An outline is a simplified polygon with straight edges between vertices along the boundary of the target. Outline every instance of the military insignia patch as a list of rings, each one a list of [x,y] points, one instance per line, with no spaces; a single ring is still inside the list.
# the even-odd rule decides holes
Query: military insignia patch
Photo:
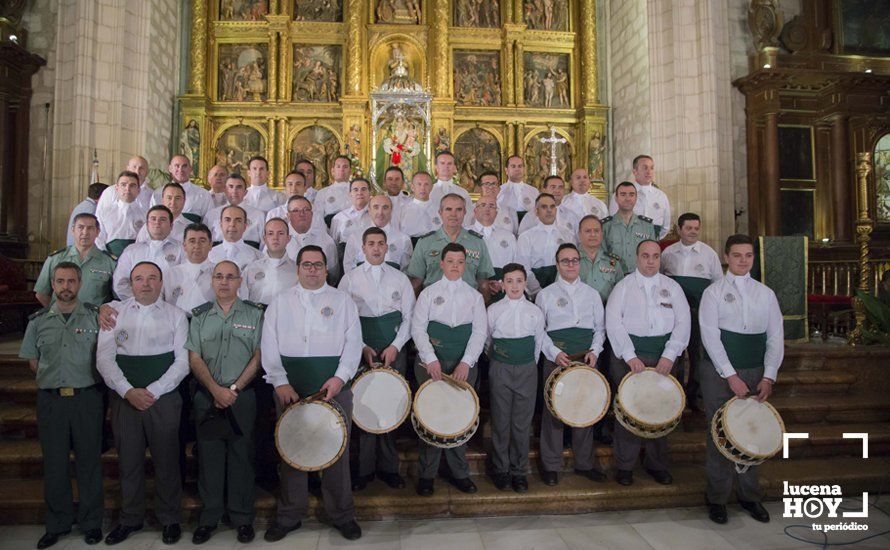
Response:
[[[128,334],[125,330],[121,330],[117,332],[115,339],[118,344],[123,344],[128,338]]]
[[[434,217],[433,220],[432,220],[434,224],[439,225],[441,224],[441,219],[438,216]]]
[[[347,220],[346,225],[345,223],[346,227],[350,227],[352,224],[353,223],[352,220]]]
[[[727,303],[732,303],[735,301],[735,297],[733,294],[729,293],[727,293],[724,298]]]
[[[165,258],[168,263],[171,263],[175,261],[176,257],[174,254],[169,254],[165,256]]]
[[[173,299],[176,299],[181,296],[183,291],[181,286],[176,286],[178,287],[174,288],[172,293]]]
[[[331,317],[334,313],[333,309],[327,306],[323,308],[322,308],[320,312],[324,317]]]
[[[700,273],[704,271],[704,266],[701,264],[697,264],[695,267],[695,271],[699,272]]]
[[[265,275],[266,274],[262,271],[260,271],[255,275],[255,279],[257,280],[261,280],[264,279]]]
[[[660,209],[661,209],[661,205],[659,203],[655,202],[654,204],[653,202],[653,208],[657,210]]]
[[[398,291],[394,291],[392,294],[392,300],[400,300],[401,296],[400,292]]]
[[[388,251],[391,252],[395,252],[396,250],[396,245],[394,244],[389,244],[388,247]]]
[[[437,296],[433,301],[435,305],[441,305],[445,303],[445,298],[441,296]]]
[[[141,229],[145,222],[141,219],[138,219],[133,222],[134,227],[137,231]]]
[[[527,196],[523,198],[523,204],[528,205],[532,204],[531,203],[531,201],[530,197]]]
[[[567,306],[568,302],[567,298],[562,297],[558,299],[556,303],[558,307],[563,307]]]
[[[511,220],[510,220],[509,216],[505,216],[503,219],[503,223],[507,224],[511,224]]]
[[[664,288],[660,290],[660,296],[664,298],[667,298],[671,296],[671,294],[669,290]]]
[[[331,196],[327,198],[327,202],[332,204],[333,203],[335,202],[335,197],[333,196]]]
[[[507,248],[508,246],[508,244],[506,240],[501,240],[500,242],[500,246],[503,248]]]

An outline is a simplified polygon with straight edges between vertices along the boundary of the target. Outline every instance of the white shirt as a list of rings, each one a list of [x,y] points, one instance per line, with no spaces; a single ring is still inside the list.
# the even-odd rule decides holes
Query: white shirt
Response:
[[[415,302],[414,290],[407,275],[384,263],[378,266],[365,263],[346,273],[339,284],[339,289],[349,294],[357,307],[359,316],[364,317],[379,317],[397,311],[401,312],[402,320],[392,344],[399,352],[411,337],[411,323]]]
[[[353,205],[336,214],[332,220],[330,228],[330,234],[335,243],[346,243],[350,235],[355,232],[362,232],[373,224],[367,206],[360,210],[355,209]]]
[[[67,229],[67,239],[66,243],[68,247],[74,244],[74,237],[71,231],[74,224],[74,219],[78,214],[86,213],[95,214],[97,205],[97,201],[88,197],[75,206],[69,218]]]
[[[515,262],[517,246],[517,240],[513,233],[507,231],[494,225],[486,227],[477,221],[470,229],[482,235],[491,259],[492,267],[501,268],[508,263]]]
[[[554,223],[563,230],[573,235],[577,235],[578,229],[578,220],[571,209],[564,207],[561,203],[557,208],[557,215]],[[523,218],[519,226],[519,235],[532,228],[540,223],[535,210],[531,210]]]
[[[430,200],[435,205],[435,209],[438,211],[441,200],[445,195],[452,194],[457,194],[464,198],[466,211],[465,219],[471,223],[474,204],[467,190],[450,180],[449,181],[437,180],[434,185],[430,195]]]
[[[268,304],[278,295],[285,290],[298,284],[296,263],[285,254],[282,258],[272,258],[264,253],[260,258],[247,265],[242,272],[242,286],[247,288],[247,299],[257,303]]]
[[[183,310],[190,316],[191,310],[196,307],[216,299],[212,285],[212,275],[214,264],[208,260],[198,264],[191,263],[183,257],[183,263],[172,267],[164,274],[164,298],[166,302]]]
[[[100,231],[96,243],[98,248],[104,248],[109,242],[120,239],[135,240],[140,229],[144,226],[147,212],[135,201],[128,203],[116,200],[107,207],[101,210],[97,210],[97,216],[100,226]]]
[[[402,207],[409,203],[413,200],[411,196],[405,193],[400,193],[395,196],[389,195],[387,192],[386,196],[391,200],[392,206],[392,219],[397,225],[399,217],[399,213]]]
[[[399,265],[399,269],[403,271],[407,268],[413,253],[413,246],[409,237],[394,227],[391,222],[382,228],[386,234],[388,249],[385,256],[385,262],[391,262]],[[343,265],[344,273],[348,273],[360,263],[366,261],[362,248],[362,242],[364,230],[351,232],[347,240],[344,252]]]
[[[312,245],[319,246],[325,252],[329,280],[336,279],[339,274],[339,254],[336,245],[331,237],[324,231],[315,230],[310,226],[309,232],[302,234],[298,234],[295,230],[291,232],[291,238],[286,247],[286,254],[290,259],[295,261],[300,250],[305,246]]]
[[[209,254],[208,259],[214,264],[224,260],[228,260],[232,261],[243,271],[248,264],[262,257],[262,253],[257,249],[241,240],[234,242],[224,241],[213,247]]]
[[[730,362],[720,337],[721,329],[743,334],[767,333],[766,351],[764,359],[764,377],[776,380],[777,373],[784,357],[784,330],[782,314],[776,296],[770,288],[752,279],[747,275],[740,277],[728,272],[723,278],[709,286],[704,292],[699,309],[699,319],[702,342],[718,373],[722,378],[727,378],[737,373]]]
[[[177,307],[166,303],[160,298],[153,304],[146,306],[139,304],[133,297],[122,302],[114,301],[107,304],[118,312],[114,330],[99,332],[97,347],[97,369],[108,387],[119,394],[123,398],[128,391],[133,388],[116,362],[116,355],[157,355],[172,351],[174,355],[174,362],[159,379],[145,387],[156,399],[174,390],[189,372],[188,353],[185,348],[188,332],[188,324],[185,313]]]
[[[421,201],[415,198],[411,202],[404,205],[399,214],[399,219],[398,223],[400,230],[411,237],[416,237],[421,236],[436,230],[441,227],[442,223],[438,211],[438,205],[431,200],[425,201]]]
[[[247,215],[246,228],[242,237],[243,240],[261,243],[264,229],[265,214],[262,210],[246,204],[246,199],[238,206],[245,210]],[[229,204],[214,208],[208,212],[203,219],[203,223],[211,229],[212,237],[212,242],[222,242],[224,239],[221,227],[221,215],[223,211]]]
[[[243,202],[257,210],[260,210],[264,214],[270,210],[286,202],[286,198],[283,193],[272,189],[265,184],[261,185],[249,185]],[[264,219],[261,216],[260,220]]]
[[[180,215],[173,221],[171,230],[168,238],[181,244],[184,239],[184,233],[187,226],[193,223],[192,221]],[[136,237],[136,242],[147,242],[151,239],[145,224],[143,224],[139,230]]]
[[[308,187],[305,191],[304,195],[314,206],[314,202],[317,195],[317,190],[313,187]]]
[[[351,200],[349,194],[349,182],[336,182],[318,191],[313,202],[313,208],[319,210],[323,218],[329,215],[334,214],[351,206]]]
[[[180,184],[183,188],[185,192],[185,201],[183,209],[183,213],[192,214],[200,219],[204,217],[210,209],[212,203],[209,191],[202,187],[188,181]],[[162,204],[162,198],[163,186],[155,190],[151,201],[153,205],[158,204]]]
[[[539,223],[519,235],[517,247],[516,261],[524,266],[527,272],[527,284],[528,292],[533,295],[542,289],[532,269],[537,268],[556,265],[556,251],[561,244],[576,242],[573,235],[555,224],[547,225]]]
[[[492,226],[509,232],[515,236],[517,233],[519,225],[517,213],[508,207],[498,207],[498,213],[493,222]],[[476,226],[482,226],[475,217],[463,225],[468,229],[472,229]]]
[[[507,181],[501,185],[497,203],[499,208],[506,206],[515,211],[525,211],[530,212],[534,211],[535,207],[534,203],[540,193],[538,189],[524,182],[515,182]]]
[[[461,361],[473,368],[482,351],[488,334],[487,315],[481,294],[461,279],[451,281],[443,276],[440,280],[424,289],[418,297],[412,321],[411,333],[421,359],[426,365],[438,360],[427,332],[429,322],[434,321],[452,327],[472,323],[472,331]]]
[[[317,290],[308,290],[298,285],[282,292],[271,302],[265,312],[261,343],[262,365],[266,373],[265,380],[276,387],[288,384],[287,375],[280,357],[309,357],[340,356],[340,361],[334,375],[345,383],[353,378],[360,362],[363,346],[358,312],[355,304],[348,294],[325,284]]]
[[[96,206],[96,215],[104,209],[109,207],[117,202],[117,195],[115,185],[110,185],[101,194]],[[140,185],[140,189],[135,201],[143,210],[147,211],[152,204],[152,195],[154,191],[145,181]]]
[[[636,182],[632,182],[637,191],[637,200],[634,209],[635,214],[644,216],[652,219],[653,224],[661,227],[658,237],[659,240],[664,238],[669,231],[673,222],[671,215],[671,209],[668,197],[664,192],[652,184],[646,185],[642,185]],[[614,216],[618,209],[617,203],[613,194],[610,200],[609,210],[610,214]]]
[[[597,198],[589,194],[579,194],[572,191],[562,199],[561,206],[573,213],[576,220],[580,221],[585,215],[594,215],[601,220],[608,216],[608,208],[604,202]]]
[[[601,354],[605,337],[604,309],[598,292],[578,279],[570,283],[557,274],[556,281],[537,294],[534,302],[544,312],[546,331],[552,331],[570,328],[582,328],[591,330],[592,336],[589,349],[597,356]],[[555,362],[557,356],[562,350],[555,345],[549,335],[545,332],[541,351],[548,360]]]
[[[216,192],[210,191],[210,195],[211,199],[210,208],[214,208],[225,205],[229,204],[228,198],[224,192]]]
[[[136,264],[145,261],[154,262],[161,270],[165,279],[171,267],[180,264],[183,253],[182,245],[169,238],[162,240],[152,240],[142,243],[135,243],[127,247],[119,257],[113,277],[113,290],[122,301],[133,296],[129,279],[131,271]]]
[[[688,246],[680,242],[674,243],[666,248],[661,254],[661,270],[665,275],[694,277],[708,279],[715,282],[723,277],[723,269],[717,253],[708,245],[700,241]]]
[[[268,211],[265,216],[265,223],[274,218],[279,218],[285,221],[288,225],[291,234],[295,234],[295,229],[290,225],[288,213],[287,204],[285,203]],[[313,210],[313,216],[311,224],[311,228],[327,232],[328,229],[323,217],[318,210]],[[260,229],[261,236],[264,230],[265,229]]]
[[[626,362],[637,356],[630,335],[645,337],[671,334],[662,354],[664,358],[674,361],[688,345],[691,327],[691,318],[688,303],[680,285],[668,277],[659,273],[651,277],[644,277],[638,269],[616,284],[611,293],[606,308],[606,326],[609,338],[614,354]]]
[[[487,309],[488,327],[488,341],[497,338],[522,338],[530,336],[534,336],[534,356],[536,360],[540,355],[545,335],[545,321],[544,314],[539,307],[529,301],[524,296],[515,300],[505,297],[492,305]]]

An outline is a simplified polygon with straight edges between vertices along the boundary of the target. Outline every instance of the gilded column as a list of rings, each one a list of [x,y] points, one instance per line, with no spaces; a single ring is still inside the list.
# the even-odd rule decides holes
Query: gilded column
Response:
[[[190,63],[189,94],[203,95],[205,91],[206,57],[207,51],[207,0],[191,0]]]
[[[283,185],[284,175],[293,168],[290,160],[287,155],[287,120],[284,118],[279,118],[277,121],[278,128],[277,139],[278,154],[277,163],[281,168],[281,176],[280,180]]]
[[[596,17],[596,0],[582,0],[580,10],[581,14],[579,24],[582,55],[582,61],[581,65],[582,77],[581,84],[582,100],[585,106],[593,105],[598,103],[597,71]]]
[[[523,15],[523,4],[524,0],[512,0],[512,21],[518,24],[524,22]]]
[[[362,70],[362,50],[364,41],[362,20],[363,0],[347,0],[345,7],[347,40],[346,49],[346,85],[344,89],[344,95],[356,96],[361,94]]]
[[[278,76],[279,72],[278,53],[278,33],[270,29],[269,64],[267,89],[268,91],[268,101],[273,102],[277,100],[278,94]]]
[[[513,65],[513,41],[508,39],[506,41],[502,62],[503,85],[504,95],[504,105],[515,106],[515,83]]]
[[[514,154],[521,156],[524,160],[523,142],[525,131],[524,123],[516,123],[515,140],[515,145]]]
[[[433,36],[432,53],[435,61],[434,89],[434,96],[441,98],[450,96],[449,86],[450,76],[450,57],[448,49],[449,0],[434,0],[434,13],[431,19],[434,31]]]
[[[287,59],[289,16],[283,15],[268,15],[270,41],[269,96],[269,101],[283,100],[287,98],[285,77],[287,73],[286,67]]]
[[[266,157],[268,161],[270,170],[269,177],[269,186],[277,186],[281,184],[280,171],[279,163],[275,157],[277,138],[276,123],[274,118],[268,117],[267,122],[268,139],[266,146]]]
[[[523,92],[524,80],[524,58],[524,47],[522,41],[518,39],[513,50],[514,54],[514,71],[515,83],[516,105],[521,107],[524,106],[524,96]]]

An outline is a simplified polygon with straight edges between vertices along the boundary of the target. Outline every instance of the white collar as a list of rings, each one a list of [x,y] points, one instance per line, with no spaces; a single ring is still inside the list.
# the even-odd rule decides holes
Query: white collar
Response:
[[[220,243],[226,251],[230,251],[230,250],[239,248],[245,243],[241,240],[234,242],[224,240]]]
[[[562,285],[565,289],[573,291],[577,289],[581,283],[580,276],[573,281],[574,282],[569,282],[564,279],[561,275],[557,275],[557,282]]]
[[[425,202],[415,197],[412,197],[412,199],[413,203],[423,205],[427,205],[431,202],[428,198]]]
[[[277,267],[285,263],[289,259],[285,251],[281,258],[274,258],[269,255],[267,250],[263,254],[265,260]]]
[[[658,284],[658,273],[650,277],[647,277],[640,272],[637,268],[634,273],[634,274],[638,283],[639,284],[644,287],[648,290],[652,288]]]
[[[461,277],[456,280],[451,280],[443,275],[441,281],[444,287],[450,291],[453,291],[458,289],[465,283]]]
[[[252,185],[247,189],[247,193],[251,193],[252,190],[255,193],[259,193],[265,191],[269,189],[267,184],[255,185],[250,184]]]
[[[298,294],[306,296],[307,295],[317,295],[323,293],[328,287],[326,281],[320,288],[312,290],[305,288],[298,284],[295,288],[296,288]]]

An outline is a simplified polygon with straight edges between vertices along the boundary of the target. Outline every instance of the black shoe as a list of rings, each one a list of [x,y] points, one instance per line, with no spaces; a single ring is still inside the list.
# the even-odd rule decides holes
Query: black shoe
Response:
[[[630,470],[622,470],[618,469],[620,470],[616,470],[616,481],[620,484],[626,486],[630,486],[633,482],[633,472]]]
[[[492,477],[493,482],[495,486],[498,490],[505,491],[511,489],[512,485],[510,475],[507,473],[495,473]]]
[[[523,493],[528,491],[528,483],[527,479],[523,474],[518,476],[512,476],[511,481],[512,487],[515,492],[519,493]]]
[[[247,544],[253,541],[255,537],[255,531],[252,525],[242,525],[237,527],[237,540],[241,543]]]
[[[473,481],[469,477],[460,479],[452,478],[451,481],[452,485],[460,491],[464,493],[472,494],[477,492],[477,488]]]
[[[726,524],[728,520],[726,506],[718,504],[708,504],[709,510],[708,516],[710,520],[718,524]]]
[[[767,523],[770,521],[770,516],[768,511],[764,508],[760,502],[755,502],[739,501],[740,506],[749,513],[751,517],[760,522]]]
[[[434,479],[430,478],[419,478],[416,490],[417,494],[421,496],[429,496],[433,494],[434,490]]]
[[[101,529],[90,529],[84,532],[84,540],[85,544],[89,545],[93,545],[97,544],[102,541],[103,537]]]
[[[180,525],[177,523],[175,524],[165,525],[162,532],[162,542],[165,544],[172,545],[177,543],[180,539],[182,534]]]
[[[301,527],[301,523],[299,520],[295,525],[290,527],[284,526],[276,522],[268,528],[264,535],[264,540],[268,542],[277,542],[284,538],[288,533],[296,530]]]
[[[378,472],[377,477],[382,481],[389,487],[395,489],[400,489],[405,488],[406,484],[404,480],[398,473]]]
[[[192,543],[197,545],[202,544],[208,541],[211,537],[217,526],[206,526],[198,526],[194,532],[192,539]]]
[[[558,483],[558,473],[554,471],[541,470],[541,477],[544,484],[548,486],[556,486]]]
[[[595,468],[587,470],[580,470],[576,469],[575,473],[596,482],[604,482],[607,478],[606,474]]]
[[[64,532],[52,533],[46,532],[39,540],[37,544],[37,549],[44,549],[52,546],[57,543],[60,537],[70,534],[70,529]]]
[[[669,485],[673,483],[673,479],[670,473],[666,470],[651,470],[647,469],[646,472],[658,483],[664,485]]]
[[[368,475],[362,476],[360,475],[355,477],[352,482],[352,491],[361,491],[365,489],[368,483],[374,479],[373,473]]]
[[[105,544],[110,545],[115,545],[127,539],[129,535],[142,529],[142,525],[136,526],[129,526],[120,524],[112,530],[105,538]]]
[[[334,527],[340,532],[342,536],[348,540],[356,540],[362,537],[362,531],[359,525],[353,520],[339,525],[335,524]]]

